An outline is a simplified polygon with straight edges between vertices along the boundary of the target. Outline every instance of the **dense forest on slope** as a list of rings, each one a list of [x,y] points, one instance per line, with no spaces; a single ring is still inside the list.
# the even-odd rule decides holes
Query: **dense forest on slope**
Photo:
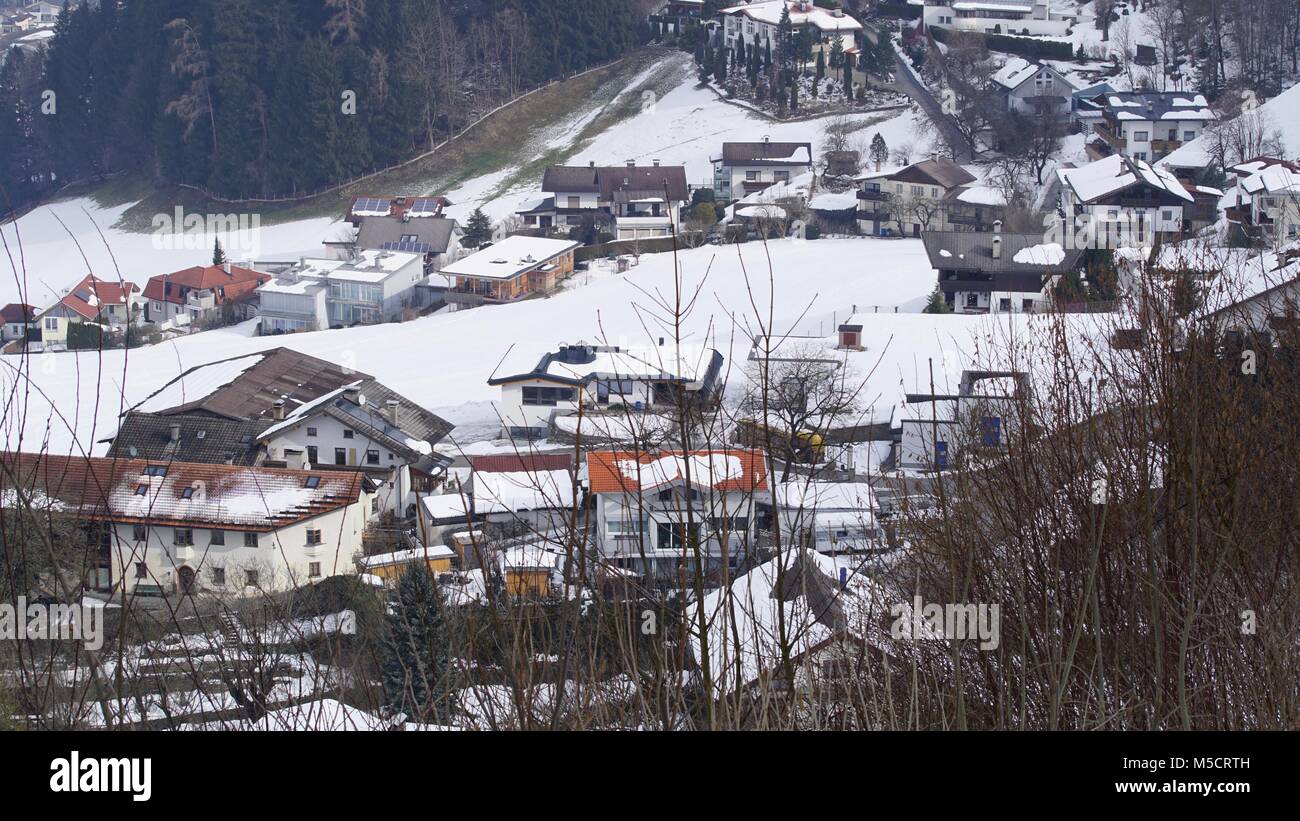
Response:
[[[263,197],[309,192],[406,159],[519,93],[550,80],[622,56],[648,36],[636,0],[106,0],[91,5],[83,2],[66,6],[44,53],[9,51],[0,78],[0,214],[36,200],[68,182],[120,170],[135,170],[161,182],[197,184],[225,197]]]

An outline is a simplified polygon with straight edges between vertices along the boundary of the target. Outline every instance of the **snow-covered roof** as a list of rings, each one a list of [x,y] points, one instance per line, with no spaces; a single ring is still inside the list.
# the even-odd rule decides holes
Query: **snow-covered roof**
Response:
[[[1080,201],[1087,203],[1123,190],[1140,182],[1168,192],[1191,203],[1193,197],[1171,172],[1163,168],[1155,167],[1146,162],[1116,154],[1077,168],[1058,169],[1057,173],[1062,185],[1071,188]]]
[[[443,268],[440,274],[498,280],[509,279],[539,267],[551,260],[578,247],[580,243],[572,241],[515,235],[506,238]]]
[[[721,491],[751,491],[765,488],[767,483],[766,466],[762,452],[732,448],[731,450],[649,453],[606,451],[588,452],[587,459],[589,485],[592,492],[633,492],[651,490],[689,478],[694,487],[709,487]]]
[[[365,557],[360,560],[361,567],[366,570],[371,570],[381,567],[408,564],[415,561],[423,560],[446,559],[456,556],[455,551],[444,545],[429,545]]]
[[[816,195],[809,201],[808,206],[811,210],[828,211],[839,211],[853,209],[857,207],[857,197],[854,191],[842,193],[824,193]]]
[[[758,0],[760,1],[737,5],[722,9],[718,14],[729,15],[740,14],[756,21],[775,26],[780,23],[784,9],[789,8],[790,23],[794,26],[812,25],[823,32],[844,31],[856,31],[862,29],[862,24],[852,17],[838,10],[834,11],[818,7],[809,2],[803,6],[796,0]]]
[[[535,470],[518,472],[497,472],[475,471],[473,483],[474,494],[473,505],[475,513],[515,512],[572,507],[574,499],[574,486],[572,474],[566,470]]]

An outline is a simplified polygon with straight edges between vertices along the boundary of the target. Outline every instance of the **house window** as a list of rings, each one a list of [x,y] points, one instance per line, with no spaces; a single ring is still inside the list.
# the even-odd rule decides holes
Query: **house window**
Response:
[[[335,448],[334,455],[334,463],[337,465],[346,465],[347,461],[346,454],[346,450],[343,448]]]
[[[945,441],[939,441],[935,443],[935,467],[939,469],[945,469],[948,465],[948,443]]]
[[[318,454],[318,447],[314,445],[309,445],[306,449],[308,462],[313,465],[318,463],[319,459]]]
[[[257,570],[245,570],[245,586],[256,586],[259,582],[259,574]]]
[[[910,185],[910,193],[914,196],[920,197],[924,196],[925,190],[923,186],[919,185]]]
[[[971,292],[966,294],[966,307],[971,308],[977,308],[979,304],[979,297],[977,293]]]
[[[758,171],[746,171],[746,180],[751,182],[755,181],[759,181],[760,176]]]
[[[354,431],[350,429],[343,429],[343,439],[354,439]]]
[[[309,577],[314,578],[319,578],[321,575],[321,562],[311,562],[309,565]]]
[[[304,486],[308,489],[315,489],[319,487],[320,480],[320,476],[309,476],[305,481]]]
[[[662,550],[684,550],[689,544],[698,543],[698,536],[699,524],[689,526],[689,539],[687,523],[660,523],[657,525],[658,547]]]
[[[135,577],[138,579],[144,579],[148,577],[147,563],[141,562],[135,564]]]
[[[58,327],[58,320],[54,317],[48,317],[44,319],[44,326],[45,330],[53,331],[57,331]]]
[[[581,205],[581,198],[578,196],[569,196],[567,199],[567,208],[572,209],[580,209]]]
[[[187,500],[192,499],[196,488],[192,487],[187,487],[182,490],[181,498]]]
[[[1022,310],[1025,312],[1032,312],[1034,308],[1034,299],[1023,299],[1022,302]]]
[[[1194,140],[1196,136],[1195,131],[1189,130],[1184,132],[1184,141],[1190,141]]]
[[[1148,158],[1146,152],[1134,152],[1133,156],[1135,160],[1144,161]]]
[[[1167,209],[1162,211],[1162,219],[1168,222],[1174,219],[1173,211]]]
[[[371,512],[377,514],[379,511],[379,499],[377,496],[371,498]]]
[[[774,171],[774,179],[778,182],[788,182],[790,178],[790,175],[789,171],[783,170]]]
[[[174,544],[178,546],[189,546],[193,545],[193,533],[191,528],[174,528]]]
[[[307,437],[317,437],[318,433],[318,429],[315,427],[307,427],[306,432]]]
[[[209,572],[210,574],[210,580],[213,585],[220,586],[225,586],[225,569],[218,567],[212,567]]]
[[[1003,312],[1009,312],[1011,309],[1011,298],[1001,298],[999,301],[999,310]]]
[[[380,465],[380,452],[377,450],[366,450],[366,463],[369,465]]]
[[[136,541],[143,541],[147,539],[147,531],[146,526],[138,524],[133,526],[133,539]]]
[[[1144,130],[1145,131],[1133,131],[1133,140],[1139,142],[1144,142],[1148,141],[1149,132]]]
[[[1000,444],[1001,420],[999,417],[982,417],[980,421],[981,431],[981,441],[984,446],[995,447]]]
[[[167,467],[162,465],[147,465],[143,472],[145,476],[160,477],[165,477],[167,473]]]
[[[560,401],[571,402],[576,400],[576,390],[572,388],[556,388],[531,386],[522,388],[522,404],[540,406],[556,406]]]
[[[244,547],[258,547],[258,534],[254,532],[245,532],[243,535]]]
[[[319,529],[308,529],[306,532],[306,540],[308,545],[320,545],[322,542],[322,531]]]
[[[225,546],[225,532],[222,530],[212,530],[210,536],[210,545],[215,546]]]
[[[608,520],[606,523],[606,531],[609,536],[615,538],[637,538],[644,531],[644,523],[639,520]]]

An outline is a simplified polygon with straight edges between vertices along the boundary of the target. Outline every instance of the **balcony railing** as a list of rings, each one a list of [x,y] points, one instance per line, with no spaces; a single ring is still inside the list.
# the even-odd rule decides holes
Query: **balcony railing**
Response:
[[[1104,123],[1094,123],[1094,131],[1104,140],[1115,149],[1119,151],[1126,151],[1127,144],[1126,140],[1114,133],[1108,125]]]

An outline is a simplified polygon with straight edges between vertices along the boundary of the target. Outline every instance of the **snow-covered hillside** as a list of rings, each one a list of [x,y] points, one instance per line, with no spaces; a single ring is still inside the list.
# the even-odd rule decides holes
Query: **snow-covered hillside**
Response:
[[[450,190],[377,191],[373,194],[447,194],[455,204],[448,213],[462,220],[479,205],[496,221],[512,214],[524,200],[540,191],[542,167],[547,163],[618,164],[630,159],[685,165],[691,184],[711,182],[711,158],[718,155],[725,140],[750,141],[761,139],[811,141],[817,151],[822,141],[822,121],[775,123],[741,107],[722,101],[712,90],[698,88],[691,56],[671,51],[634,76],[616,95],[577,106],[573,114],[559,125],[520,135],[518,147],[498,166]],[[210,261],[213,236],[206,236],[187,249],[160,249],[155,237],[112,228],[131,203],[103,209],[90,198],[75,198],[40,207],[15,223],[0,226],[7,257],[0,265],[0,304],[22,300],[42,308],[57,299],[58,292],[78,282],[88,271],[105,278],[122,278],[142,284],[150,277]],[[260,227],[250,249],[241,246],[240,236],[220,236],[232,259],[289,259],[318,253],[334,219],[320,218]],[[878,130],[890,146],[912,143],[920,153],[926,129],[908,112],[865,127],[861,135],[868,139]],[[639,112],[591,135],[589,128],[604,113],[625,106],[631,99]],[[870,124],[886,115],[858,114],[852,119]]]

